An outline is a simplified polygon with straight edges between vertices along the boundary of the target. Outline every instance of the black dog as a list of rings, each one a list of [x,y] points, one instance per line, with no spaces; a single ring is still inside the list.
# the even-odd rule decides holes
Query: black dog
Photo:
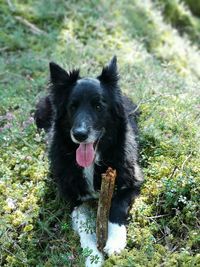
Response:
[[[80,234],[82,247],[88,246],[88,242],[91,243],[91,236],[81,233],[78,229],[81,220],[86,220],[83,214],[82,202],[88,199],[98,197],[98,193],[101,183],[101,175],[110,167],[117,170],[116,189],[112,201],[109,219],[108,232],[108,239],[104,250],[109,255],[113,253],[120,253],[126,244],[126,230],[125,226],[129,209],[134,199],[139,193],[143,178],[138,164],[137,145],[135,139],[136,130],[137,128],[134,116],[131,112],[136,108],[129,99],[123,96],[118,85],[118,81],[119,77],[117,69],[117,61],[115,56],[107,66],[103,68],[102,73],[96,78],[80,78],[78,69],[68,73],[55,63],[50,63],[50,94],[39,102],[35,115],[36,122],[39,127],[51,132],[52,139],[50,143],[50,169],[57,182],[63,197],[70,202],[73,210],[72,218],[75,218],[74,227]],[[95,251],[94,242],[91,246]],[[90,264],[86,262],[86,266],[90,266]],[[90,241],[86,242],[87,237]]]

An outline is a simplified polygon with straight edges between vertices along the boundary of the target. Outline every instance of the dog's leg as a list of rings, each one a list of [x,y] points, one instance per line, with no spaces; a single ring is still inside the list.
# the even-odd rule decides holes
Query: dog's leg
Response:
[[[94,215],[90,209],[84,204],[80,206],[75,208],[73,212],[72,213],[72,217],[73,229],[79,234],[80,238],[81,247],[85,250],[89,250],[88,251],[90,255],[86,257],[85,267],[101,267],[104,261],[102,253],[97,249],[97,243],[95,229],[96,227]]]
[[[123,189],[119,190],[115,196],[112,201],[109,219],[108,228],[108,238],[104,250],[109,256],[113,254],[118,254],[125,248],[126,244],[126,222],[128,214],[128,212],[132,203],[134,199],[138,193],[133,189],[127,188],[129,189]]]

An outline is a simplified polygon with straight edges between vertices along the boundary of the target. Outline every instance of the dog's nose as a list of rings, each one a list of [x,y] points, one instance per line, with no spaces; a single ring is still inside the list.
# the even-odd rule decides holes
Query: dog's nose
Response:
[[[88,130],[84,128],[77,128],[73,130],[73,135],[75,139],[79,142],[81,142],[85,141],[88,137]]]

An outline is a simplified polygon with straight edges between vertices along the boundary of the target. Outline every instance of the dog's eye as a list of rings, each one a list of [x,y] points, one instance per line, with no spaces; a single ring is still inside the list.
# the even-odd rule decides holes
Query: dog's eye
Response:
[[[97,111],[101,111],[102,107],[102,105],[101,104],[97,104],[96,103],[95,108]]]

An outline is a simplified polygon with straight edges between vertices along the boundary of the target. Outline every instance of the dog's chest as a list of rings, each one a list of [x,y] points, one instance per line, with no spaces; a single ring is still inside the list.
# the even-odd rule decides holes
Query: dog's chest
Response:
[[[94,189],[94,164],[92,164],[92,165],[83,169],[83,176],[86,181],[87,185],[87,189],[88,193],[87,195],[81,197],[81,200],[85,201],[85,200],[93,198],[98,198],[98,191],[97,193]]]
[[[93,182],[94,178],[94,164],[91,165],[91,166],[84,168],[83,173],[84,178],[86,181],[88,186],[88,190],[89,192],[93,192],[94,190]]]

